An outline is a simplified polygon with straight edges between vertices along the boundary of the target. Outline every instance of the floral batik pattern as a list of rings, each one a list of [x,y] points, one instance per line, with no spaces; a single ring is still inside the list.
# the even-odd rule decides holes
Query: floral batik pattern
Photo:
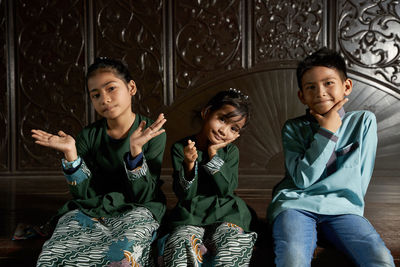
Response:
[[[134,266],[136,267],[153,266],[154,262],[151,256],[151,246],[158,228],[159,224],[153,217],[150,211],[142,207],[137,207],[135,209],[115,217],[107,218],[92,218],[78,210],[74,210],[67,213],[61,217],[51,238],[45,242],[36,266],[78,266],[82,267],[89,266]]]
[[[249,265],[253,249],[257,236],[255,232],[245,233],[241,227],[231,223],[223,223],[218,225],[212,226],[206,228],[187,225],[178,227],[170,234],[165,243],[165,247],[162,253],[162,257],[164,265],[169,267],[184,266],[192,266],[196,267],[203,266],[235,266],[240,267]]]

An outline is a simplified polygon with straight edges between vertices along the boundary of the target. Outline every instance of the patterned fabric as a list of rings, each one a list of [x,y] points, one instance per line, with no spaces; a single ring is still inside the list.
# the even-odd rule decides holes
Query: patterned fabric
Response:
[[[220,171],[220,170],[224,163],[224,160],[222,159],[217,155],[215,155],[211,160],[204,165],[204,167],[206,170],[210,175],[214,175],[216,172]]]
[[[72,162],[67,162],[63,159],[62,162],[64,174],[68,184],[72,186],[75,186],[79,184],[90,177],[91,177],[91,173],[85,162],[79,157],[78,158],[78,159]],[[69,173],[68,170],[71,169],[75,169],[74,173]]]
[[[125,162],[124,161],[124,166],[129,179],[134,180],[138,179],[146,175],[146,174],[148,170],[148,166],[145,158],[143,155],[143,161],[142,165],[138,167],[133,170],[129,170],[129,169]]]
[[[81,267],[88,266],[153,266],[154,264],[151,255],[151,245],[159,225],[149,210],[143,207],[139,207],[126,213],[110,218],[92,218],[77,210],[72,210],[61,217],[51,238],[45,242],[36,266],[77,266]]]
[[[191,181],[186,180],[185,176],[184,175],[184,169],[183,167],[179,173],[179,182],[182,187],[184,190],[188,190],[195,180],[196,179],[189,180]],[[198,163],[196,160],[194,168],[194,176],[196,177],[198,174]]]
[[[251,258],[253,247],[257,237],[256,232],[245,233],[241,227],[231,223],[222,223],[222,224],[210,226],[205,228],[201,227],[187,225],[178,227],[170,234],[165,243],[165,250],[160,252],[162,253],[165,266],[196,266],[248,266]]]

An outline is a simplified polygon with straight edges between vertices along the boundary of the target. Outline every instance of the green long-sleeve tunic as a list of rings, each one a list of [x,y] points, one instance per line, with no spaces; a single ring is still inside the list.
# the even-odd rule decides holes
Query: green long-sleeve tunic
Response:
[[[129,138],[133,131],[137,129],[141,121],[145,120],[148,127],[152,124],[151,120],[137,113],[135,120],[126,138],[116,140],[111,138],[107,134],[107,124],[104,118],[84,128],[76,139],[77,152],[82,161],[81,165],[78,170],[71,174],[65,173],[73,199],[66,203],[59,211],[59,215],[73,209],[79,209],[88,215],[94,217],[103,217],[116,216],[137,206],[143,206],[149,209],[157,220],[160,221],[165,212],[165,198],[161,191],[159,178],[166,139],[166,134],[164,133],[152,139],[143,146],[143,163],[137,168],[131,171],[127,169],[124,160],[124,155],[130,151]]]
[[[248,231],[250,226],[251,216],[249,209],[244,201],[235,195],[234,191],[238,185],[238,174],[239,152],[238,148],[233,144],[229,144],[225,147],[217,151],[217,155],[210,160],[207,152],[199,150],[195,168],[195,174],[192,180],[187,180],[184,176],[184,168],[183,164],[184,156],[183,149],[187,145],[188,139],[195,140],[194,137],[188,137],[172,145],[171,153],[173,166],[173,185],[174,191],[178,198],[178,202],[171,215],[170,223],[172,227],[183,225],[187,225],[204,226],[216,223],[228,222],[236,224]]]

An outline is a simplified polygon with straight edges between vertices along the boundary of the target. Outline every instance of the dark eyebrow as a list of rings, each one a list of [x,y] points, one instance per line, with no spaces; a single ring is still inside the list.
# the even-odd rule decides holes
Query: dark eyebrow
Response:
[[[306,82],[308,83],[304,83],[303,86],[314,84],[316,82]]]
[[[241,127],[240,126],[237,122],[241,121],[244,117],[244,116],[241,117],[237,120],[233,120],[231,119],[232,117],[225,116],[229,114],[225,114],[224,119],[226,119],[228,123],[231,123],[233,127],[237,127],[240,130],[243,128]]]
[[[102,88],[106,86],[111,83],[116,82],[114,81],[109,81],[101,85],[101,89]],[[90,93],[96,91],[100,90],[96,88],[92,88],[94,89],[89,90]]]

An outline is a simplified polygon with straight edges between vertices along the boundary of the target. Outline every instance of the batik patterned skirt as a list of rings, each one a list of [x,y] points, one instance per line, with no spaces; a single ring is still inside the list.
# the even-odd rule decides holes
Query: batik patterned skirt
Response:
[[[45,242],[36,266],[106,266],[110,267],[121,266],[153,266],[153,259],[151,251],[152,243],[155,237],[159,224],[153,217],[152,213],[147,208],[139,207],[120,215],[110,218],[92,218],[77,210],[70,211],[61,217],[51,238]]]
[[[170,235],[166,236],[159,246],[161,248],[159,254],[162,255],[159,260],[160,266],[177,267],[191,266],[195,267],[206,266],[220,267],[224,266],[235,267],[241,267],[248,266],[250,262],[253,248],[258,235],[254,232],[244,232],[242,228],[232,223],[224,223],[203,227],[187,225],[177,227]]]

